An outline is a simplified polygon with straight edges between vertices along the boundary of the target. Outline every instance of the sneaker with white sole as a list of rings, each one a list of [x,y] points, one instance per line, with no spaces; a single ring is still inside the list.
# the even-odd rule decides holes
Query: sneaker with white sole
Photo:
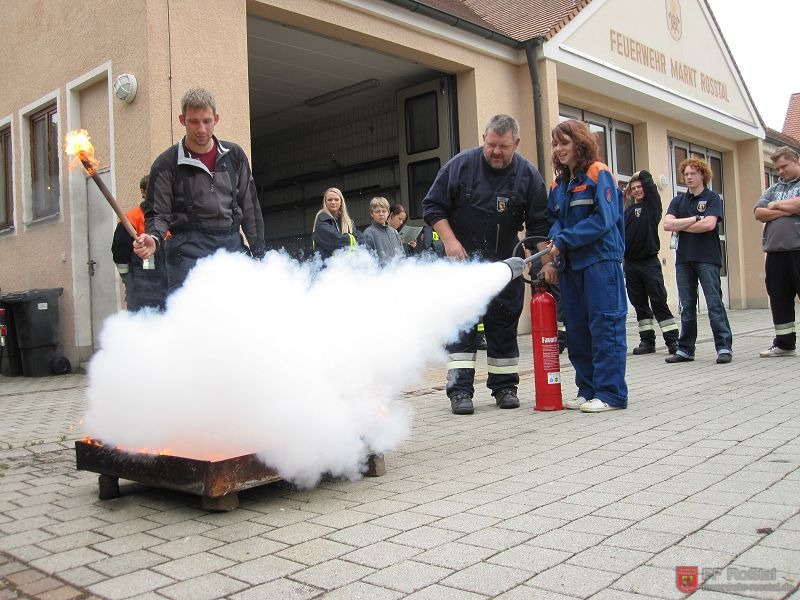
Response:
[[[610,405],[603,401],[599,399],[592,399],[582,404],[580,407],[581,412],[592,413],[602,412],[622,409],[622,407],[614,406]]]
[[[759,353],[759,356],[763,358],[771,357],[794,356],[796,355],[796,350],[792,349],[784,349],[777,346],[773,346],[768,349]]]
[[[584,398],[579,396],[573,399],[568,399],[563,402],[563,408],[570,410],[579,410],[581,406],[588,401]]]

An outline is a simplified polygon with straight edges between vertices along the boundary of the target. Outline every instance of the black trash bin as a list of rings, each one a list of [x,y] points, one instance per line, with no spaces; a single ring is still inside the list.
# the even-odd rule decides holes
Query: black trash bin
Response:
[[[58,353],[60,333],[59,304],[58,299],[64,288],[54,289],[36,289],[19,292],[0,294],[0,302],[11,314],[14,332],[19,350],[22,375],[32,377],[69,373],[71,368],[67,359]]]
[[[17,342],[13,320],[13,312],[0,301],[0,327],[4,327],[5,334],[0,345],[0,375],[9,377],[22,375],[21,359],[19,347]]]

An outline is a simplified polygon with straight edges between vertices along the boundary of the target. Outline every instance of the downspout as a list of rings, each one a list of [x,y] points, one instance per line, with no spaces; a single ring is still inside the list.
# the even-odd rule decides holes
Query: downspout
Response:
[[[532,84],[534,117],[534,124],[536,132],[536,144],[537,166],[540,173],[545,173],[545,152],[544,133],[542,127],[542,97],[537,65],[537,50],[543,45],[543,39],[540,37],[536,37],[525,43],[525,51]]]

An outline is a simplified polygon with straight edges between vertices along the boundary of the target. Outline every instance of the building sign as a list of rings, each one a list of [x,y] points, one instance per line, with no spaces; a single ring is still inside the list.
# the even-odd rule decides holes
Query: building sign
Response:
[[[600,65],[606,65],[673,92],[680,97],[689,98],[751,124],[756,123],[740,84],[740,77],[728,60],[728,54],[711,18],[701,6],[702,0],[608,0],[558,45],[562,50],[579,54]],[[600,66],[597,73],[602,74]]]

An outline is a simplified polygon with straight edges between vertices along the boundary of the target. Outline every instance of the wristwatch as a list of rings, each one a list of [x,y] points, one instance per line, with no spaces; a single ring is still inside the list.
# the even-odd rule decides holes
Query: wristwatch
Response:
[[[699,215],[696,215],[695,218],[696,222],[699,222],[703,217]]]

